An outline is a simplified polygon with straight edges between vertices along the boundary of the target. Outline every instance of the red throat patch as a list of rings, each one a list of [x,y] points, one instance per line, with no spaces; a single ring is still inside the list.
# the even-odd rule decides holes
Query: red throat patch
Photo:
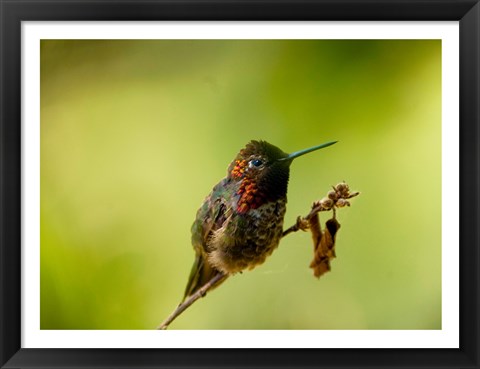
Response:
[[[237,192],[238,195],[241,195],[237,205],[237,211],[240,213],[244,213],[251,209],[255,209],[259,207],[264,203],[265,199],[264,193],[259,190],[257,184],[250,179],[246,178],[243,179]]]
[[[232,171],[231,172],[231,176],[234,178],[238,179],[243,177],[245,170],[248,164],[246,160],[236,160],[235,163],[235,165]]]

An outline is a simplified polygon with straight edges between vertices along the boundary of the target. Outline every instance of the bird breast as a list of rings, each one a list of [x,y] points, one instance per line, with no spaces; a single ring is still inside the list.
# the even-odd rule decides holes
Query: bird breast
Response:
[[[225,273],[231,274],[239,272],[245,269],[252,269],[256,266],[262,264],[278,245],[282,236],[283,228],[283,222],[286,209],[286,199],[280,199],[276,201],[264,203],[255,208],[251,208],[246,212],[232,212],[221,227],[214,232],[208,246],[209,263],[217,269]]]

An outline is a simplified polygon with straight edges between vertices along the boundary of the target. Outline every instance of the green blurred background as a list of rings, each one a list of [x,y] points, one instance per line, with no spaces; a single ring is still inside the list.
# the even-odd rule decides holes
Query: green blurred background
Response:
[[[306,215],[313,200],[322,198],[331,185],[344,180],[362,195],[337,214],[342,227],[337,238],[337,258],[332,263],[332,270],[317,281],[308,267],[313,255],[310,234],[298,233],[288,236],[262,267],[237,275],[191,307],[172,324],[170,329],[441,329],[441,42],[437,40],[104,40],[42,40],[41,45],[41,329],[154,329],[173,309],[181,299],[194,256],[190,241],[190,226],[203,199],[226,172],[227,164],[250,139],[264,139],[290,152],[335,139],[340,143],[297,160],[292,167],[285,227],[293,224],[298,215]]]

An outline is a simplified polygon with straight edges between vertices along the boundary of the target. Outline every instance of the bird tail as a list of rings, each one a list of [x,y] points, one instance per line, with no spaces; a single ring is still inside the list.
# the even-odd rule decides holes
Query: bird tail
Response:
[[[221,272],[210,266],[203,256],[199,254],[197,254],[193,265],[191,271],[185,291],[183,300],[193,294],[213,278]],[[221,284],[226,278],[226,276],[220,280],[211,288],[208,290],[211,290]]]

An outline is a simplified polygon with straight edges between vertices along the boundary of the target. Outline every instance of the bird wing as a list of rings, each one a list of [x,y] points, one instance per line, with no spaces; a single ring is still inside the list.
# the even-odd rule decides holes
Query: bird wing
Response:
[[[209,250],[208,249],[210,240],[214,232],[223,226],[228,217],[228,194],[225,187],[226,183],[225,179],[215,186],[210,194],[205,200],[202,206],[197,213],[196,219],[192,226],[192,243],[196,253],[194,262],[186,288],[184,298],[188,297],[200,288],[219,272],[209,264],[207,260]]]

